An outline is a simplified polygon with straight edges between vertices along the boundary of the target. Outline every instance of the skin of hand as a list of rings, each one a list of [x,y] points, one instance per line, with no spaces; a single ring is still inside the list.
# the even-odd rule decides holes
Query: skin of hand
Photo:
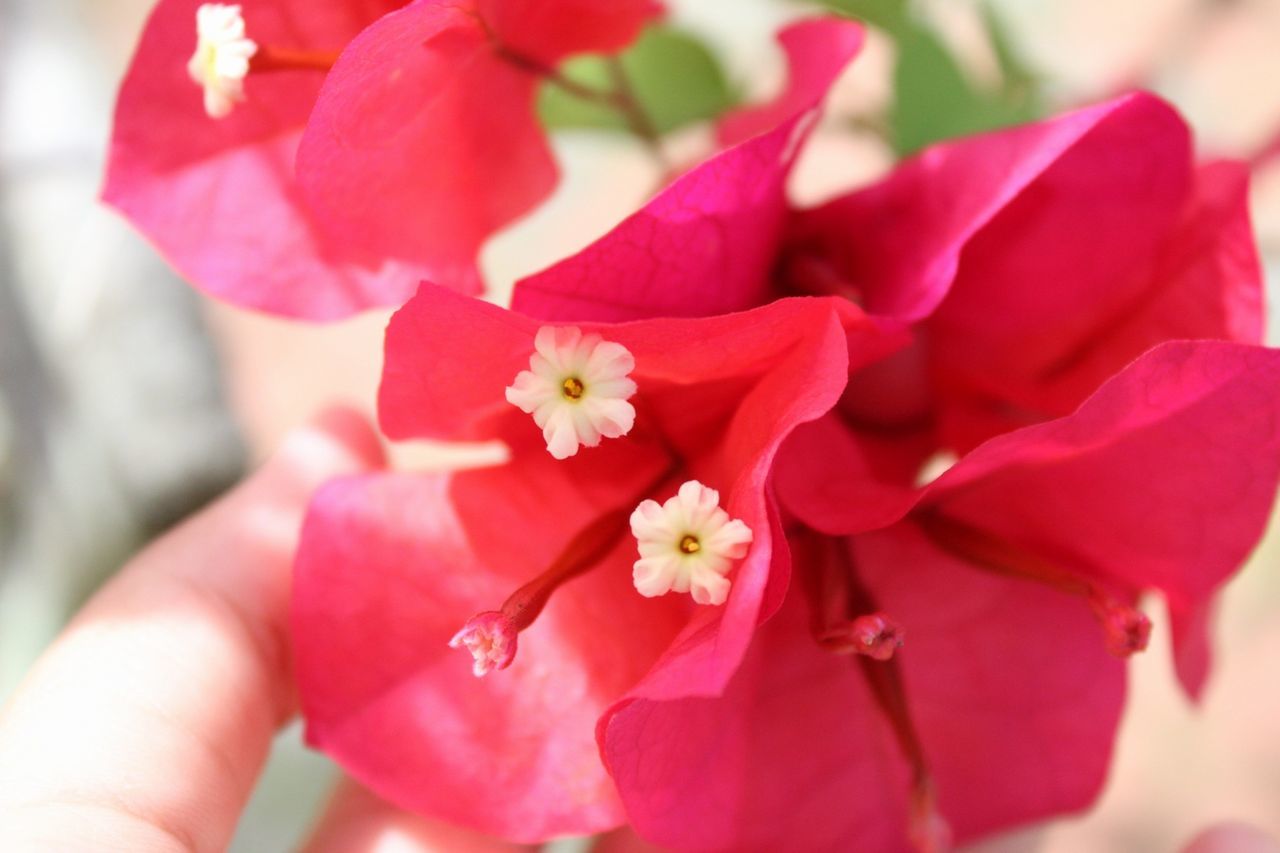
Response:
[[[1182,853],[1280,853],[1280,846],[1275,839],[1256,827],[1241,822],[1225,822],[1210,827],[1199,834],[1183,849]]]
[[[287,439],[274,457],[246,482],[148,547],[95,595],[36,664],[0,714],[0,851],[27,851],[224,851],[268,754],[274,733],[296,713],[287,625],[291,561],[305,507],[313,490],[328,478],[380,467],[384,459],[378,439],[362,416],[341,408],[325,413]],[[435,850],[500,851],[522,849],[403,813],[349,781],[341,782],[305,847],[311,851]]]

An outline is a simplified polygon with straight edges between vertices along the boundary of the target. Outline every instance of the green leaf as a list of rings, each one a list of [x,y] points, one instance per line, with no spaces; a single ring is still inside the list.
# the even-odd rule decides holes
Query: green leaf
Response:
[[[691,123],[712,118],[733,106],[736,100],[713,53],[696,37],[663,25],[648,28],[632,47],[621,56],[622,67],[637,100],[658,133],[666,133]],[[625,130],[628,125],[618,111],[571,94],[549,81],[542,86],[538,106],[541,121],[547,129],[592,128]],[[602,92],[611,89],[612,81],[606,58],[599,56],[583,56],[561,65],[560,72],[575,82]]]
[[[894,36],[905,28],[909,21],[909,13],[906,0],[818,0],[821,4],[832,10],[863,21]]]
[[[988,89],[973,82],[947,47],[931,29],[921,24],[912,24],[897,38],[898,56],[894,76],[894,99],[890,114],[891,139],[894,149],[905,156],[935,142],[960,136],[989,131],[1037,119],[1041,113],[1037,85],[1032,77],[1017,81],[1004,80],[998,88]]]
[[[554,83],[544,82],[540,89],[537,107],[542,124],[549,130],[573,128],[602,128],[623,130],[628,126],[618,111],[571,94]],[[561,65],[559,71],[564,77],[593,90],[605,92],[610,84],[610,76],[605,62],[600,56],[580,56]]]
[[[992,2],[984,2],[978,7],[987,36],[998,64],[1005,90],[1009,92],[1031,88],[1038,89],[1041,79],[1023,60],[1012,41],[1006,25]]]
[[[894,92],[887,119],[889,141],[899,155],[908,155],[941,140],[992,130],[1040,118],[1043,113],[1039,78],[1021,62],[993,6],[984,2],[979,9],[1002,77],[995,87],[980,86],[967,75],[960,62],[930,24],[913,15],[906,0],[820,0],[828,8],[857,17],[885,32],[894,41],[897,55],[894,71]]]

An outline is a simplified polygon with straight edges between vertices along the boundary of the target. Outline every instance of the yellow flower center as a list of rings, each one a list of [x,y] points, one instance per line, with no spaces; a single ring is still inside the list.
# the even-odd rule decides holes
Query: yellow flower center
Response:
[[[584,392],[584,386],[581,380],[576,377],[569,377],[564,380],[562,384],[562,394],[566,399],[575,400],[581,398]]]
[[[679,544],[679,550],[685,554],[695,554],[701,550],[700,540],[694,535],[684,535]]]

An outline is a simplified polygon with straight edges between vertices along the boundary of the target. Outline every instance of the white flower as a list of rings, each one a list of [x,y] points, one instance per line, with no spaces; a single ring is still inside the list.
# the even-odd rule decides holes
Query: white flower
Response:
[[[245,37],[245,22],[239,5],[202,4],[196,12],[197,47],[187,66],[190,78],[204,89],[204,107],[210,117],[223,118],[230,114],[235,104],[244,100],[244,79],[249,72],[250,60],[258,49],[255,42]]]
[[[696,603],[720,605],[727,599],[731,583],[725,576],[735,560],[745,556],[753,537],[751,529],[741,520],[733,519],[719,505],[719,493],[694,480],[683,483],[676,496],[659,505],[654,499],[641,502],[631,516],[630,524],[641,558],[634,563],[633,578],[637,590],[646,597],[655,597],[671,591],[690,592]]]
[[[534,353],[530,358],[530,370],[521,371],[506,391],[506,400],[532,416],[541,429],[549,451],[557,460],[576,455],[579,446],[597,447],[602,437],[614,438],[626,435],[634,425],[635,409],[627,400],[635,393],[637,385],[628,377],[635,365],[633,355],[622,345],[604,340],[597,334],[584,335],[577,327],[541,327],[535,336]]]

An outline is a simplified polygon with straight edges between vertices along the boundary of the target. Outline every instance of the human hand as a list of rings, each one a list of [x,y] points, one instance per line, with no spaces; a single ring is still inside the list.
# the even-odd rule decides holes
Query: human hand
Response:
[[[310,492],[326,479],[381,465],[383,452],[365,420],[348,411],[332,411],[293,435],[260,471],[220,501],[167,534],[135,558],[87,604],[35,666],[0,715],[0,851],[224,851],[267,756],[274,732],[296,712],[287,626],[291,559]],[[380,849],[498,851],[518,848],[402,813],[350,782],[342,782],[307,846],[309,850],[362,851]]]

